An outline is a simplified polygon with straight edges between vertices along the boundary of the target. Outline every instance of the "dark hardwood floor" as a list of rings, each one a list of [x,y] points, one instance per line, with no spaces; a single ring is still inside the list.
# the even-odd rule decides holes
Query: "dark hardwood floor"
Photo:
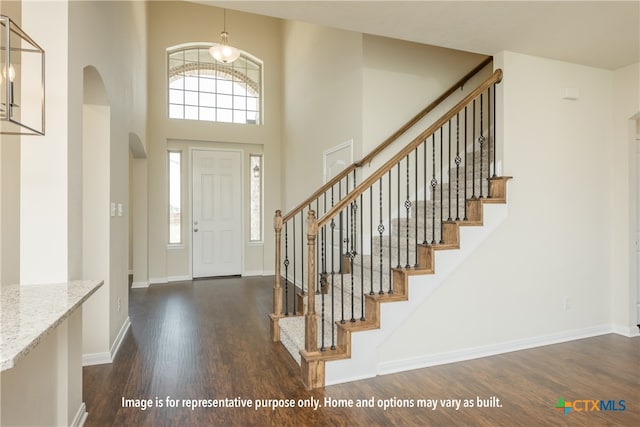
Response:
[[[272,277],[214,279],[154,286],[130,290],[130,314],[132,326],[113,364],[84,368],[84,398],[89,415],[85,426],[479,426],[536,426],[559,425],[595,426],[640,426],[640,339],[608,335],[463,362],[423,369],[328,387],[322,390],[306,391],[298,378],[298,366],[280,344],[270,342],[267,315],[271,311]],[[325,397],[368,401],[372,398],[392,402],[407,400],[415,407],[367,408],[282,408],[278,409],[232,408],[181,408],[183,399],[241,399],[245,400],[268,399],[318,399],[323,407]],[[418,399],[462,399],[490,399],[495,396],[502,407],[446,408],[417,408]],[[565,415],[555,408],[559,398],[574,402],[576,409],[593,409],[591,402],[583,403],[577,400],[615,400],[615,409],[622,409],[619,400],[624,400],[625,411],[572,411]],[[132,399],[128,404],[140,404],[141,399],[151,399],[153,408],[123,407],[123,399]],[[165,404],[179,401],[176,408],[168,408]],[[164,407],[156,407],[156,401],[163,401]],[[497,404],[495,399],[485,403]]]

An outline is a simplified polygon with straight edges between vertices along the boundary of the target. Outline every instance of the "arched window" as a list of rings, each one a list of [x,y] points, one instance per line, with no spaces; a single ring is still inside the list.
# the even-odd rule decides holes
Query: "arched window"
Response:
[[[168,50],[168,108],[169,118],[248,124],[261,124],[262,62],[243,52],[237,60],[230,64],[224,64],[217,61],[208,52],[210,45],[182,46]]]

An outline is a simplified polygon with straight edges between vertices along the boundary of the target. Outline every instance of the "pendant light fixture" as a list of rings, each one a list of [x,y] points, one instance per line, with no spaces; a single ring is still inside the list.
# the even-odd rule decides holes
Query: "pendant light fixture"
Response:
[[[221,33],[221,43],[216,44],[209,49],[211,56],[220,62],[227,63],[231,63],[240,57],[240,51],[236,48],[229,45],[229,34],[226,30],[226,9],[223,10],[224,17],[223,30]]]
[[[0,14],[0,134],[15,135],[45,135],[45,79],[44,50],[7,16]]]

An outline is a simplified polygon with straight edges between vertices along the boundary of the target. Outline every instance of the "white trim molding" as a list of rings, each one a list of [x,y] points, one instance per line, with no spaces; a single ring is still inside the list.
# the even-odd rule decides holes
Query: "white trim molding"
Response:
[[[130,319],[128,316],[124,322],[111,347],[109,352],[83,354],[82,359],[82,366],[91,366],[112,363],[119,350],[126,335],[131,325]]]
[[[401,360],[382,362],[378,364],[378,374],[383,375],[434,366],[470,360],[490,356],[538,347],[572,341],[607,334],[614,332],[612,325],[601,325],[592,327],[561,332],[552,334],[521,339],[500,343],[428,355]]]
[[[188,281],[193,280],[192,276],[190,275],[181,275],[179,276],[168,276],[166,280],[170,283],[171,282]]]
[[[110,355],[112,362],[118,352],[127,333],[130,328],[131,324],[129,315],[122,324],[122,326],[111,347],[110,351]]]
[[[640,331],[638,327],[639,326],[633,326],[629,327],[621,325],[613,325],[612,328],[612,332],[619,335],[631,338],[640,336]]]
[[[70,425],[72,427],[82,427],[86,421],[88,416],[88,412],[86,410],[86,405],[83,401]]]
[[[132,282],[131,288],[135,289],[142,288],[147,288],[150,286],[150,282],[148,281],[141,281],[139,282]]]
[[[255,271],[245,271],[242,273],[242,277],[251,277],[260,276],[264,276],[264,275],[263,271],[257,270]]]

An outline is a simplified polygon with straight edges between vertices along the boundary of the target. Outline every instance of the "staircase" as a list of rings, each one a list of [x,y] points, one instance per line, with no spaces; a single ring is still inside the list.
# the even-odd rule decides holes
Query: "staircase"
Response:
[[[496,177],[495,118],[495,88],[502,78],[500,69],[490,77],[373,172],[366,174],[361,166],[371,160],[367,158],[353,165],[283,217],[278,210],[274,222],[276,233],[276,279],[274,287],[274,312],[271,316],[271,333],[274,341],[280,341],[301,366],[302,381],[309,390],[331,383],[376,375],[375,350],[378,344],[435,288],[417,285],[409,297],[410,277],[432,276],[436,270],[436,252],[461,248],[461,228],[484,225],[484,204],[506,204],[506,183],[510,177]],[[393,141],[420,120],[414,119],[392,137]],[[376,148],[374,157],[383,151]],[[469,73],[462,84],[472,77]]]

